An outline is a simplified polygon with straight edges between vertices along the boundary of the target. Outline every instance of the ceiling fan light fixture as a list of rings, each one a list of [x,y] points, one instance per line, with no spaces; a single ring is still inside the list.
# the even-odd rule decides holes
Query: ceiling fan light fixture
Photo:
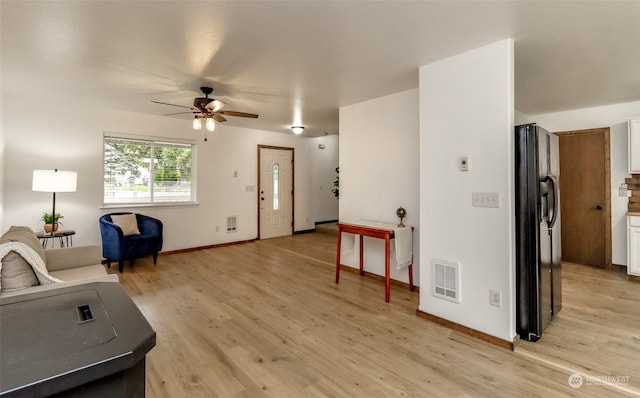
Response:
[[[298,135],[303,133],[304,127],[302,126],[292,126],[291,128],[294,134]]]
[[[205,123],[207,131],[211,132],[215,131],[216,126],[215,121],[213,118],[209,117],[206,118],[206,123]]]
[[[202,124],[201,119],[196,116],[193,120],[193,129],[196,130],[201,130],[202,128]]]

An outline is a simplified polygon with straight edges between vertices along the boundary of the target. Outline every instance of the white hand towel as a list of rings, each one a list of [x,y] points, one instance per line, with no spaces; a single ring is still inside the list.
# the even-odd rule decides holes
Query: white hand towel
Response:
[[[412,264],[413,263],[412,246],[412,230],[410,227],[406,227],[402,228],[398,227],[394,228],[395,242],[395,246],[397,269],[402,269]]]

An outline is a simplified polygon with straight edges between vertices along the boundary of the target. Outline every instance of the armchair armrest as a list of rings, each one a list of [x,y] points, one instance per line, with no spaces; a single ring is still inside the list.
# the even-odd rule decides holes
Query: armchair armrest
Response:
[[[106,238],[111,239],[121,240],[124,235],[121,227],[114,223],[103,218],[100,221],[101,234]]]
[[[86,246],[80,246],[56,249],[49,249],[45,250],[46,260],[46,266],[48,271],[57,271],[91,265],[101,264],[102,260],[101,251],[101,247],[98,245],[88,245]]]
[[[147,216],[142,215],[138,214],[138,223],[141,234],[148,236],[163,236],[163,224],[160,220]]]

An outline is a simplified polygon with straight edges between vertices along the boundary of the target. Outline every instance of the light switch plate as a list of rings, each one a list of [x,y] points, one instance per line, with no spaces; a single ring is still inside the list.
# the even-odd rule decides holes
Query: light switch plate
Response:
[[[472,192],[472,206],[474,207],[497,208],[501,207],[500,206],[499,193],[494,193]]]

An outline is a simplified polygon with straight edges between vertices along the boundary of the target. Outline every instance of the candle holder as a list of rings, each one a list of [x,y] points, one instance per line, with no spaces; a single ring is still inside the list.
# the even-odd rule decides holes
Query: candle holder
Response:
[[[405,227],[403,220],[406,216],[407,212],[405,211],[407,210],[402,207],[399,207],[396,211],[396,215],[400,218],[400,222],[398,225],[398,227],[403,228]]]

